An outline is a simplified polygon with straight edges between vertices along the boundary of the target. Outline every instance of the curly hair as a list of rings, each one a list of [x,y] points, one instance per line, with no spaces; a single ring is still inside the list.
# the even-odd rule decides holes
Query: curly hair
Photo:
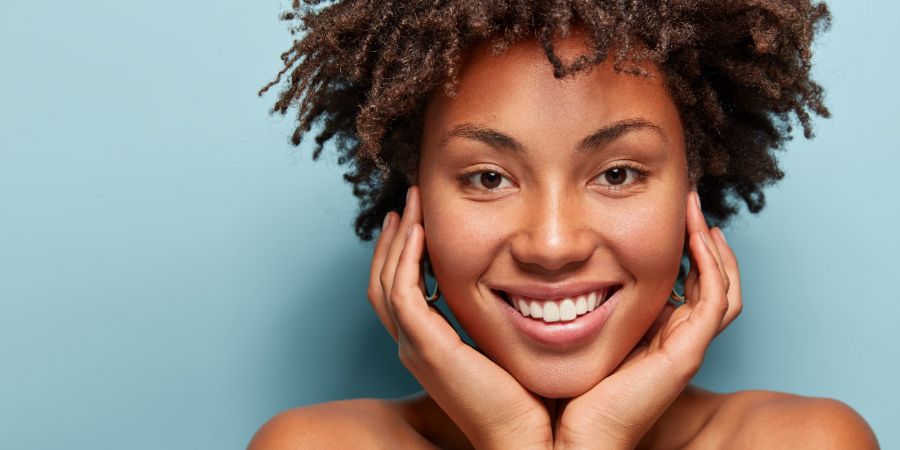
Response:
[[[709,221],[720,226],[736,213],[742,199],[751,213],[758,213],[766,204],[762,189],[783,177],[774,153],[792,136],[793,119],[798,120],[807,138],[812,137],[811,115],[830,116],[823,102],[823,88],[810,78],[812,39],[831,24],[828,7],[805,0],[384,0],[351,0],[323,3],[319,0],[293,0],[291,9],[280,16],[291,24],[291,34],[299,36],[281,57],[285,67],[259,91],[260,97],[290,72],[270,113],[284,113],[297,106],[297,125],[290,140],[296,147],[315,126],[314,160],[319,157],[326,143],[334,143],[339,163],[350,166],[344,175],[360,203],[354,229],[361,239],[369,241],[386,213],[404,207],[406,189],[415,182],[425,107],[430,94],[441,88],[453,96],[463,54],[474,44],[488,39],[496,55],[525,38],[537,37],[557,78],[568,76],[611,58],[617,71],[640,76],[644,74],[635,62],[648,61],[658,65],[681,116],[691,181],[696,184]],[[585,28],[590,52],[564,64],[553,47],[554,38],[567,36],[574,25]]]

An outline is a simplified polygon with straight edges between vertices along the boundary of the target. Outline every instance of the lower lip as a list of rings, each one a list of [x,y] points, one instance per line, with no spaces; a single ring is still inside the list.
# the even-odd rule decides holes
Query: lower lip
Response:
[[[582,345],[590,341],[592,337],[596,336],[606,322],[617,302],[621,287],[605,302],[594,310],[576,318],[572,321],[548,323],[541,320],[523,316],[521,313],[502,299],[498,300],[505,306],[503,309],[518,330],[538,343],[556,348],[563,347],[574,347]]]

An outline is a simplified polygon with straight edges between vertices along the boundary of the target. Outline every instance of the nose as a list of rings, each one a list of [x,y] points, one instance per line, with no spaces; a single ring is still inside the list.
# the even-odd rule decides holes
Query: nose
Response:
[[[559,271],[571,266],[577,266],[588,260],[595,250],[597,244],[584,201],[577,195],[570,195],[560,191],[544,193],[527,199],[521,213],[520,227],[511,241],[511,253],[516,260],[527,266],[545,271]]]

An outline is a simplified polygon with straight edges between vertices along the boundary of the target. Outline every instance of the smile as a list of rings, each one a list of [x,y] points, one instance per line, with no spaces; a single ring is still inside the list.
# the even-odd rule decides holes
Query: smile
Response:
[[[615,292],[620,286],[610,286],[603,289],[593,291],[579,295],[556,299],[537,299],[504,292],[499,292],[506,302],[525,317],[529,317],[547,323],[551,323],[572,321],[581,316],[593,311],[598,307],[604,304]]]

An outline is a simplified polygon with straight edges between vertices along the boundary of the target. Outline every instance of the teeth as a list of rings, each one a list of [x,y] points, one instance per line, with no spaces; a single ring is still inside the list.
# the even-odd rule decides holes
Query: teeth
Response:
[[[524,316],[528,317],[530,313],[529,308],[529,306],[527,302],[519,298],[518,302],[519,310],[523,315]]]
[[[560,311],[558,306],[556,302],[549,301],[544,304],[543,311],[543,320],[550,323],[560,321]]]
[[[577,315],[585,314],[588,310],[588,303],[585,296],[583,295],[578,297],[575,303],[575,311]]]
[[[576,309],[575,304],[572,299],[567,298],[560,304],[559,308],[560,320],[565,321],[574,320],[576,317]]]
[[[575,297],[556,300],[536,300],[510,295],[510,303],[524,316],[542,320],[547,323],[563,322],[574,320],[578,317],[594,310],[605,302],[609,289],[602,291],[597,291]]]
[[[543,309],[541,305],[536,301],[532,301],[529,305],[531,318],[532,317],[536,319],[541,319],[543,316]]]

